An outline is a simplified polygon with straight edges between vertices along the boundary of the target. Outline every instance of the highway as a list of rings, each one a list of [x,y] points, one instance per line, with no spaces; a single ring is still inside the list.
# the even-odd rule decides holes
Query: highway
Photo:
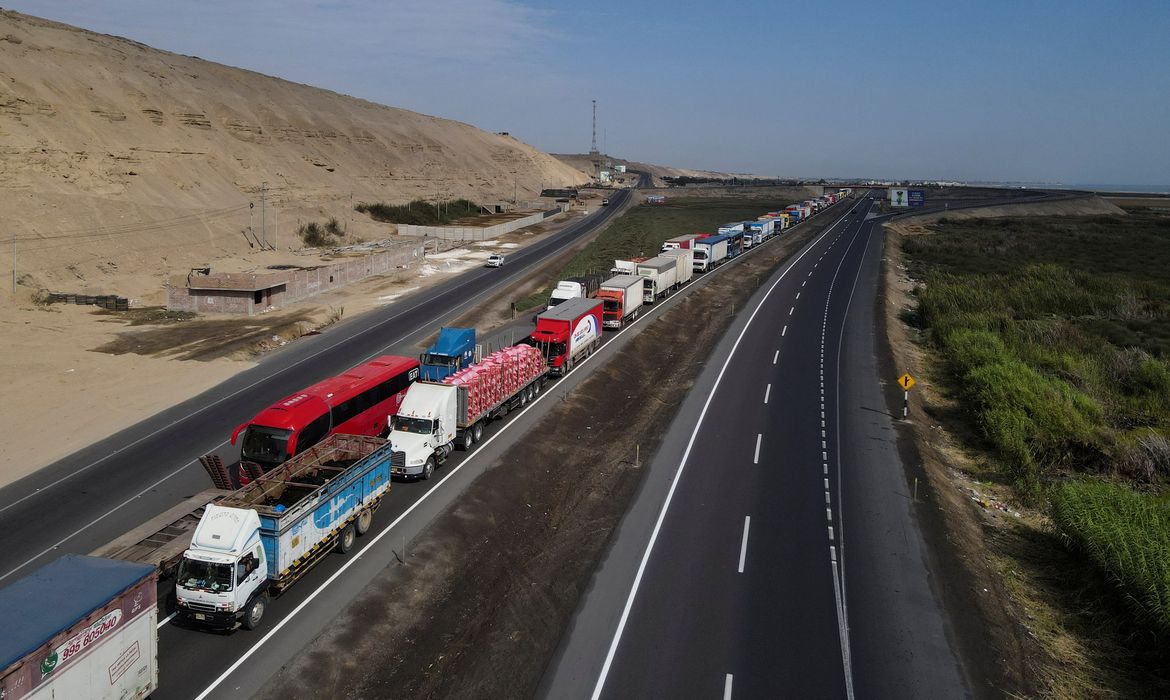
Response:
[[[826,231],[772,277],[740,315],[675,418],[638,495],[594,577],[541,687],[548,698],[746,698],[961,697],[970,693],[948,636],[947,620],[931,583],[929,557],[917,526],[889,412],[880,377],[874,315],[882,251],[880,217],[866,215],[872,204],[862,199],[844,221]]]

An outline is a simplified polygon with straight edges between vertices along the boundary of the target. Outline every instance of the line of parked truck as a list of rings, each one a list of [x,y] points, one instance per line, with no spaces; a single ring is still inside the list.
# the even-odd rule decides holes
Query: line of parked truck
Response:
[[[526,340],[483,357],[473,329],[444,328],[416,365],[410,358],[388,358],[410,364],[405,395],[385,425],[386,435],[352,435],[328,431],[289,450],[288,459],[275,468],[257,469],[245,485],[213,455],[202,459],[216,487],[193,496],[85,556],[67,555],[0,590],[0,612],[11,631],[0,639],[0,697],[9,700],[31,697],[145,698],[157,688],[158,595],[175,606],[176,616],[185,623],[221,629],[258,627],[270,598],[293,584],[331,551],[351,552],[357,537],[365,534],[394,477],[430,478],[454,450],[468,450],[482,439],[486,424],[534,401],[551,377],[564,375],[600,347],[603,328],[620,329],[692,279],[757,246],[850,193],[843,190],[744,222],[722,225],[715,234],[690,234],[669,239],[655,257],[615,260],[611,276],[591,275],[561,281]],[[388,380],[371,401],[397,396],[398,385]],[[174,581],[171,590],[159,589],[159,581]],[[273,407],[298,403],[298,394]]]

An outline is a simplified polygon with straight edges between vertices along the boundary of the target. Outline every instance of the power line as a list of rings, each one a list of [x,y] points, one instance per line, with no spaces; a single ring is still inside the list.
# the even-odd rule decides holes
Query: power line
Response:
[[[198,213],[194,213],[166,219],[109,226],[67,230],[55,235],[18,237],[22,241],[32,242],[66,240],[77,240],[107,236],[118,236],[155,230],[162,230],[220,219],[243,211],[248,205],[238,205],[227,208]]]

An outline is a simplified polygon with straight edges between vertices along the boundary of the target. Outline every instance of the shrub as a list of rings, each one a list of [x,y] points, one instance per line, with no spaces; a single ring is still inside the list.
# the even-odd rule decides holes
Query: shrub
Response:
[[[1123,590],[1125,599],[1133,605],[1141,617],[1164,632],[1170,632],[1170,545],[1170,508],[1163,499],[1118,485],[1089,482],[1073,482],[1061,486],[1052,492],[1052,516],[1061,534],[1073,548],[1086,554],[1100,571]]]
[[[367,214],[374,220],[387,223],[417,225],[442,225],[460,218],[477,215],[481,211],[481,206],[467,199],[433,202],[417,199],[403,205],[390,205],[382,203],[360,203],[355,206],[356,211]]]
[[[306,246],[313,247],[325,247],[336,245],[340,240],[344,233],[335,218],[331,219],[323,225],[313,222],[301,225],[296,231]]]

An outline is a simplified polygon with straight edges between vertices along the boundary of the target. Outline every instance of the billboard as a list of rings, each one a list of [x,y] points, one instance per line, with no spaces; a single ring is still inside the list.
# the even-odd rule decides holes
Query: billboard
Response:
[[[921,189],[912,189],[908,191],[908,205],[911,207],[923,207],[925,203],[925,191]]]
[[[901,188],[891,188],[888,190],[890,206],[895,207],[904,207],[908,206],[908,190]]]

